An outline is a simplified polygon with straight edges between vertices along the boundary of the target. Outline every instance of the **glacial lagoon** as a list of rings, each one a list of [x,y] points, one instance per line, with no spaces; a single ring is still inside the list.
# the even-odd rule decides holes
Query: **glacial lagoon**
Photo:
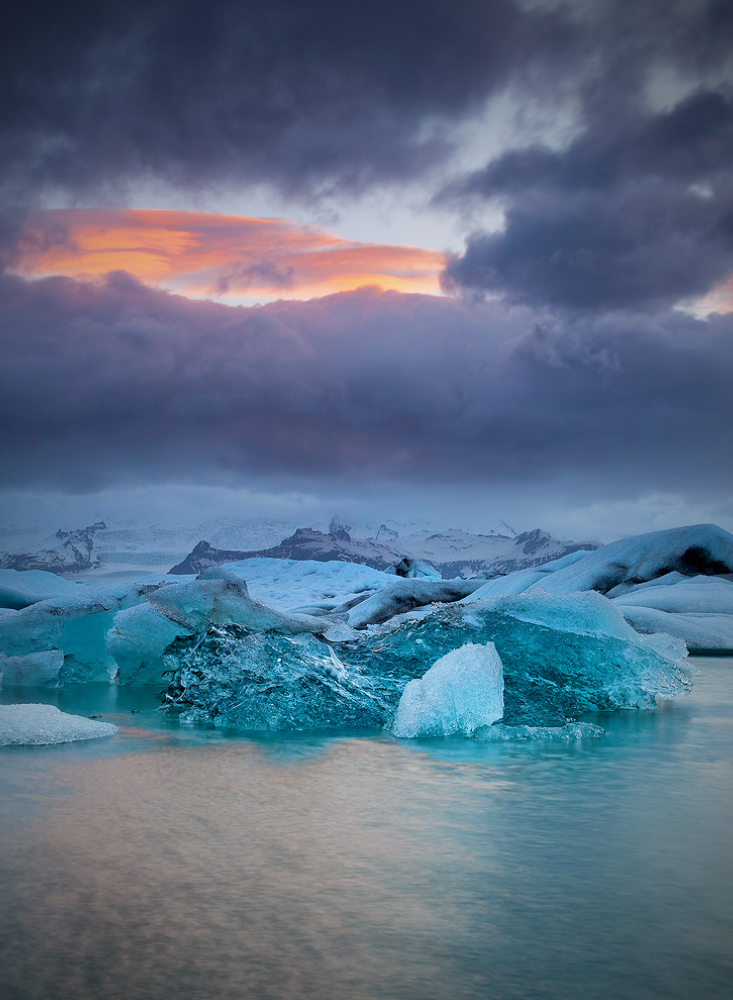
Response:
[[[158,712],[155,691],[91,684],[51,690],[5,689],[1,701],[44,701],[81,716],[97,715],[120,727],[115,738],[48,747],[16,747],[0,750],[0,996],[5,1000],[130,1000],[240,998],[271,1000],[535,1000],[658,1000],[729,1000],[733,987],[733,658],[699,658],[692,694],[647,710],[584,717],[607,731],[600,740],[481,742],[461,738],[400,741],[378,732],[253,735],[181,725]]]

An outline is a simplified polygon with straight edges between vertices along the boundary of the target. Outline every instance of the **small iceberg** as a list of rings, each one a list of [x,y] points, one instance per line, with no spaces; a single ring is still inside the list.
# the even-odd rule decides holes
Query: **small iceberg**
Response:
[[[0,705],[0,746],[48,745],[103,738],[115,735],[117,727],[113,725],[62,712],[55,706],[43,704],[18,704],[16,705]]]
[[[502,664],[493,642],[483,644],[468,643],[438,659],[422,678],[412,680],[406,685],[396,711],[392,732],[396,737],[408,738],[457,735],[470,735],[476,730],[490,725],[502,717],[504,684]]]

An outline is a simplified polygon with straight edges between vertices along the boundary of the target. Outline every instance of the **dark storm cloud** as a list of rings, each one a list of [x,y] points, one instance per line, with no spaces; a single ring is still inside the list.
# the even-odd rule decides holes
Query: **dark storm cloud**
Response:
[[[71,489],[140,481],[244,481],[253,474],[336,477],[353,482],[378,478],[428,483],[540,483],[550,475],[578,472],[587,477],[610,472],[636,487],[670,487],[685,479],[701,487],[730,484],[731,381],[733,377],[733,317],[700,322],[678,313],[647,320],[599,320],[562,326],[523,309],[366,290],[309,302],[283,302],[252,309],[198,303],[145,288],[120,273],[98,287],[60,278],[33,282],[4,278],[0,306],[5,350],[0,389],[0,416],[5,430],[0,449],[6,484],[54,485]]]
[[[540,146],[510,150],[444,192],[443,199],[496,199],[505,209],[505,228],[496,234],[475,234],[468,242],[465,254],[452,261],[445,276],[446,288],[507,294],[518,301],[588,310],[656,308],[704,294],[733,271],[733,95],[730,54],[733,49],[733,8],[729,3],[670,5],[670,18],[654,3],[639,4],[639,12],[658,28],[658,38],[622,21],[623,4],[612,5],[620,19],[604,44],[595,51],[601,61],[591,77],[578,81],[582,108],[579,133],[566,149],[559,151]],[[650,76],[663,67],[686,77],[689,93],[664,109],[650,107]]]
[[[314,191],[322,184],[353,187],[419,174],[453,149],[450,126],[480,109],[485,99],[511,85],[520,94],[545,97],[550,115],[553,94],[594,90],[599,109],[608,88],[599,79],[598,64],[622,91],[638,77],[640,65],[656,56],[693,74],[726,56],[727,4],[652,0],[530,4],[507,0],[371,0],[349,5],[337,0],[133,0],[26,0],[24,4],[5,5],[0,41],[0,147],[5,195],[21,198],[45,188],[73,193],[97,192],[124,180],[154,175],[174,184],[266,180],[289,190]]]
[[[350,5],[338,0],[75,0],[66,3],[31,1],[7,7],[5,28],[0,35],[0,130],[6,187],[12,192],[50,184],[76,192],[149,172],[176,183],[191,184],[214,180],[268,180],[289,189],[306,190],[322,182],[357,185],[419,172],[446,152],[439,131],[428,136],[424,123],[446,122],[464,114],[511,73],[515,56],[532,48],[527,19],[511,0],[457,0],[449,5],[439,0],[372,0]],[[553,16],[539,14],[528,20],[541,26]]]

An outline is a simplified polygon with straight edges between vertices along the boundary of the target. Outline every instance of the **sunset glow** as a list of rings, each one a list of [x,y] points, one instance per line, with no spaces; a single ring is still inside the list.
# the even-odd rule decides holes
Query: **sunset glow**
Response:
[[[317,228],[300,226],[287,220],[252,218],[211,213],[161,210],[49,210],[35,215],[24,233],[15,272],[27,277],[64,276],[96,279],[111,271],[123,270],[145,283],[197,298],[215,298],[230,301],[283,298],[310,298],[371,285],[387,290],[439,294],[439,275],[445,264],[445,254],[412,246],[371,244],[349,241]]]

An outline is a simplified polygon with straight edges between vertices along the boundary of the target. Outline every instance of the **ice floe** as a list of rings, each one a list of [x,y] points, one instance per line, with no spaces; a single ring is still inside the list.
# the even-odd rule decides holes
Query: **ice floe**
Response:
[[[111,724],[88,719],[83,717],[64,713],[54,706],[43,704],[17,704],[15,705],[0,705],[0,746],[37,745],[48,745],[103,738],[113,736],[117,731],[117,727]]]

